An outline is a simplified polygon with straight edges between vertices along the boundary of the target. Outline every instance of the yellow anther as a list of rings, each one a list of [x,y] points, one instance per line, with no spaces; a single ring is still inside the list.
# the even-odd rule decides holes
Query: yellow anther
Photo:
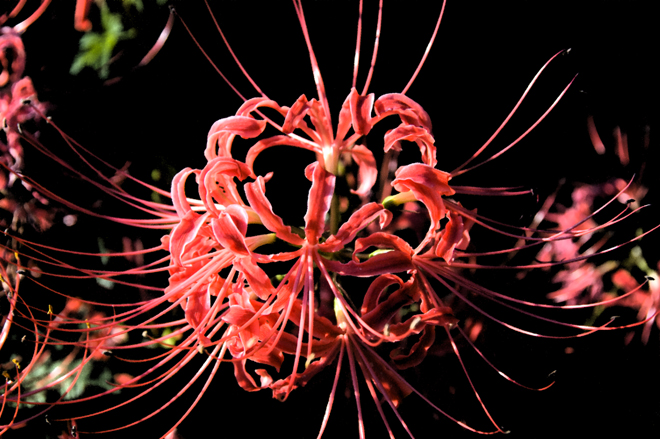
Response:
[[[19,361],[20,360],[14,359],[10,360],[15,364],[18,369],[22,368],[21,367]]]
[[[85,319],[85,323],[88,329],[92,328],[91,327],[88,321],[88,319]]]
[[[7,380],[11,380],[11,377],[7,371],[3,371],[2,374]]]
[[[315,358],[315,354],[314,353],[310,353],[312,354],[306,359],[305,366],[306,370],[307,369],[311,363]]]
[[[52,305],[49,304],[48,307],[48,313],[46,314],[50,315],[53,315],[53,312]]]

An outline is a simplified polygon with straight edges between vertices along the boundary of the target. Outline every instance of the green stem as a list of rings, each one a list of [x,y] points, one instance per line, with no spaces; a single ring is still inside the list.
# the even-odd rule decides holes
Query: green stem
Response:
[[[338,232],[340,216],[339,207],[339,200],[338,195],[334,194],[331,202],[330,217],[330,231],[333,236]]]

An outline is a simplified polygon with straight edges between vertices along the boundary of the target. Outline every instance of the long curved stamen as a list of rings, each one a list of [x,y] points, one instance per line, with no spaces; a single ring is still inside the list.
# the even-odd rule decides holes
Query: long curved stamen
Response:
[[[451,172],[452,176],[458,176],[468,171],[464,169],[468,165],[485,150],[485,149],[495,138],[514,115],[537,80],[551,61],[564,52],[564,49],[551,57],[541,68],[535,75],[514,107],[502,123],[485,143],[465,162]],[[539,119],[538,123],[542,119]],[[554,107],[554,105],[550,108]]]
[[[383,0],[379,0],[379,9],[376,28],[376,31],[374,39],[374,44],[372,56],[369,69],[361,95],[366,95],[372,79],[375,68],[378,51],[380,43],[381,28],[382,24],[383,8]]]
[[[265,98],[269,98],[267,96],[258,86],[241,63],[231,47],[227,39],[218,23],[216,18],[212,11],[208,2],[208,0],[205,0],[205,4],[215,25],[217,30],[235,62],[240,69],[243,74],[250,83],[261,96]]]
[[[411,78],[407,84],[404,88],[401,93],[405,95],[414,82],[422,68],[429,54],[434,42],[438,32],[442,18],[444,14],[446,4],[446,0],[443,0],[440,13],[434,30],[430,40],[426,48],[421,60]]]
[[[301,0],[293,0],[295,10],[301,27],[308,50],[314,79],[317,89],[319,100],[321,101],[324,113],[330,133],[332,132],[332,118],[330,112],[324,83],[322,77],[311,42],[302,6]],[[330,143],[333,139],[328,139]]]

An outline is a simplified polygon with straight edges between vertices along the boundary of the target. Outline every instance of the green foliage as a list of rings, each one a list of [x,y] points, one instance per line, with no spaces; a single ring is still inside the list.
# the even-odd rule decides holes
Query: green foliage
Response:
[[[120,13],[111,13],[105,2],[101,7],[101,24],[103,31],[102,33],[91,32],[84,34],[80,41],[80,48],[79,52],[76,56],[70,70],[70,74],[77,75],[84,67],[90,67],[96,70],[102,79],[106,79],[109,74],[109,68],[114,48],[119,41],[132,38],[135,34],[135,30],[124,31]]]
[[[109,383],[113,380],[111,371],[105,364],[100,368],[94,368],[94,364],[88,363],[80,371],[79,376],[75,373],[51,389],[56,392],[66,400],[72,400],[80,397],[88,387],[95,386],[105,390],[113,388]],[[28,379],[24,380],[23,384],[24,392],[35,390],[41,387],[46,381],[50,381],[51,372],[60,368],[64,368],[68,370],[72,370],[80,367],[82,363],[81,358],[69,363],[65,360],[64,364],[61,360],[54,361],[49,358],[36,366],[31,372]],[[44,403],[48,400],[46,392],[37,392],[24,400],[37,403]]]
[[[123,5],[126,10],[130,9],[131,7],[135,7],[135,8],[138,12],[142,12],[144,8],[144,6],[142,0],[122,0]]]
[[[176,346],[178,340],[179,341],[182,337],[181,333],[170,337],[162,341],[162,343],[158,346],[162,347],[167,348],[172,348]],[[168,336],[174,332],[175,331],[171,328],[165,328],[159,338]]]
[[[91,365],[87,365],[81,369],[78,379],[77,379],[74,384],[75,374],[63,381],[59,386],[58,390],[60,394],[64,394],[63,399],[68,400],[76,399],[82,396],[87,386],[98,386],[106,390],[110,389],[112,387],[107,383],[112,380],[112,375],[108,368],[104,369],[100,376],[97,378],[92,378],[91,373],[92,369]],[[83,360],[75,360],[71,365],[72,368],[79,368]],[[69,392],[65,394],[64,393],[70,388]]]
[[[110,253],[110,252],[106,246],[105,243],[104,239],[101,237],[97,237],[97,243],[99,250],[100,253],[103,254]],[[108,264],[110,258],[106,255],[104,255],[99,258],[101,258],[101,262],[104,266]]]

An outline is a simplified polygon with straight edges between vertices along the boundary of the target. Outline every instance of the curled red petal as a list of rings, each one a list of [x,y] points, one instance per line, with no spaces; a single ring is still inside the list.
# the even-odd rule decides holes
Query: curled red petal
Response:
[[[320,251],[333,252],[338,251],[354,239],[358,232],[366,227],[366,226],[377,218],[380,218],[380,227],[383,228],[387,226],[391,220],[392,216],[391,212],[378,203],[373,202],[364,205],[354,212],[348,220],[340,228],[336,234],[332,236],[325,242],[319,245]]]
[[[384,95],[378,98],[374,105],[375,113],[381,118],[391,115],[398,115],[404,123],[425,128],[430,134],[432,131],[432,126],[430,117],[420,105],[405,95],[397,93],[393,93]]]
[[[246,371],[245,365],[247,360],[233,362],[234,368],[234,374],[238,384],[244,391],[252,392],[261,390],[261,387],[258,386],[250,374]]]
[[[91,8],[92,0],[77,0],[74,15],[74,27],[77,31],[82,32],[89,32],[92,28],[92,24],[88,17]]]
[[[269,230],[277,235],[277,237],[294,245],[302,245],[305,241],[300,237],[292,232],[290,226],[285,226],[281,218],[274,213],[271,204],[265,195],[265,183],[264,178],[260,176],[254,183],[248,183],[244,186],[246,196],[250,205],[260,218],[263,225]]]
[[[360,277],[369,277],[378,275],[409,271],[415,268],[412,262],[414,251],[406,241],[396,236],[386,233],[380,232],[376,232],[367,237],[356,240],[355,249],[353,255],[353,260],[344,264],[337,262],[328,260],[323,263],[331,271],[344,275],[350,275]],[[362,262],[359,261],[358,254],[370,247],[376,247],[376,248],[390,251],[374,255]]]
[[[188,293],[185,308],[185,317],[188,323],[194,328],[198,330],[204,328],[200,328],[201,323],[208,313],[210,309],[210,295],[204,290],[201,291]]]
[[[451,328],[458,323],[458,319],[453,314],[453,310],[449,307],[435,307],[424,313],[412,316],[405,321],[401,323],[389,325],[388,330],[390,334],[400,340],[405,338],[414,333],[418,334],[424,329],[426,325],[441,326]]]
[[[386,253],[376,255],[363,262],[359,262],[351,261],[347,263],[342,263],[330,260],[325,260],[324,265],[328,270],[339,274],[360,277],[370,277],[383,274],[406,272],[415,268],[409,256],[399,251],[391,251]]]
[[[201,227],[205,224],[209,214],[200,215],[190,210],[181,218],[179,222],[172,231],[169,236],[169,251],[171,255],[173,263],[178,266],[183,266],[182,257],[189,251],[189,247],[194,241],[198,239],[198,234]]]
[[[171,188],[172,201],[178,216],[183,217],[189,211],[191,211],[191,207],[187,200],[185,192],[185,183],[188,176],[193,173],[198,174],[199,170],[193,170],[189,168],[185,168],[176,174],[172,181]]]
[[[448,184],[451,175],[447,173],[431,167],[425,164],[416,163],[409,165],[403,166],[398,169],[395,174],[396,178],[392,183],[393,187],[400,192],[412,191],[415,198],[425,204],[428,210],[432,222],[431,229],[438,229],[440,220],[444,217],[446,212],[442,196],[445,195],[453,195],[455,192]]]
[[[338,123],[336,133],[336,139],[340,141],[345,138],[352,124],[352,119],[351,115],[350,102],[351,96],[354,90],[353,88],[350,95],[349,94],[343,103],[339,113]]]
[[[312,186],[309,193],[308,200],[308,208],[305,217],[305,233],[307,242],[312,245],[316,245],[325,228],[325,217],[330,207],[335,185],[335,176],[325,170],[318,162],[314,162],[307,167],[305,171],[306,177],[312,181]]]
[[[378,177],[378,172],[375,159],[372,152],[369,149],[362,145],[357,145],[351,149],[351,153],[358,166],[358,188],[355,190],[351,190],[351,192],[363,198],[367,197],[370,193],[372,188]]]
[[[223,212],[218,217],[211,220],[211,225],[214,236],[217,242],[221,244],[226,249],[230,251],[235,255],[241,257],[245,257],[250,255],[250,252],[246,244],[244,235],[240,231],[229,214]]]
[[[398,276],[391,274],[385,274],[377,277],[370,285],[364,298],[360,311],[361,315],[363,315],[376,307],[380,298],[387,288],[392,285],[398,284],[399,288],[403,285],[403,281]]]
[[[422,161],[433,168],[437,164],[436,153],[436,148],[434,144],[434,139],[425,128],[412,125],[400,125],[400,126],[387,132],[384,138],[384,151],[386,152],[391,149],[400,150],[400,142],[404,140],[417,143],[420,149],[422,156]]]
[[[262,120],[257,120],[251,117],[245,116],[231,116],[231,117],[220,119],[213,124],[207,136],[207,146],[204,153],[207,160],[211,160],[217,157],[231,157],[231,147],[235,134],[245,139],[256,137],[262,133],[266,126],[266,122]],[[219,148],[216,152],[216,146]]]
[[[465,229],[462,216],[450,210],[449,216],[449,220],[442,232],[440,239],[435,249],[435,255],[442,258],[449,264],[453,259],[454,249],[460,244],[464,237],[464,233]]]
[[[333,135],[332,128],[328,119],[327,114],[322,104],[317,99],[312,99],[310,102],[310,110],[307,112],[314,127],[315,131],[306,131],[306,133],[316,139],[317,142],[321,144],[328,145],[332,143],[333,139]]]
[[[301,95],[287,112],[286,115],[285,120],[282,126],[282,133],[289,134],[297,128],[308,130],[309,128],[303,120],[311,108],[311,104],[307,99],[305,95]]]
[[[235,224],[241,235],[245,236],[247,232],[248,220],[248,215],[244,207],[234,204],[226,207],[224,213],[230,216],[234,224]]]
[[[288,111],[280,107],[278,103],[272,100],[266,98],[260,97],[256,97],[248,100],[243,103],[236,113],[236,116],[248,116],[260,108],[263,107],[274,109],[284,116],[286,116],[287,112]]]
[[[402,307],[406,306],[412,303],[415,296],[415,290],[410,288],[404,287],[400,284],[400,288],[394,291],[386,298],[378,303],[372,308],[367,311],[363,316],[363,320],[370,326],[380,332],[391,319],[400,313]]]
[[[265,300],[276,293],[276,289],[272,285],[271,281],[265,271],[261,268],[249,258],[240,258],[234,261],[234,267],[245,275],[247,281],[252,290],[260,299]]]
[[[360,95],[353,87],[349,95],[350,109],[353,129],[358,134],[363,135],[367,135],[373,126],[371,113],[374,103],[374,94],[372,93],[365,96]]]
[[[207,211],[219,214],[219,210],[216,206],[216,202],[226,206],[233,204],[238,204],[242,206],[243,202],[233,179],[237,178],[242,181],[251,174],[250,169],[243,163],[228,157],[216,157],[208,162],[200,174],[198,180],[198,187],[200,198],[204,203]]]
[[[354,250],[353,259],[356,263],[358,261],[357,254],[370,247],[375,247],[379,249],[389,249],[397,251],[405,255],[411,259],[414,253],[414,251],[410,245],[403,239],[391,234],[382,232],[376,232],[367,237],[358,239]]]
[[[244,326],[255,314],[255,310],[249,298],[249,295],[244,292],[242,293],[233,293],[230,297],[230,305],[228,311],[222,315],[222,320],[227,323],[239,327]],[[249,328],[245,329],[249,331]]]
[[[279,135],[258,141],[250,148],[247,154],[245,162],[251,171],[254,178],[253,166],[257,156],[264,150],[274,146],[285,145],[297,147],[317,152],[321,152],[319,148],[312,145],[284,135]]]
[[[435,338],[435,326],[426,326],[423,330],[420,338],[410,349],[408,353],[402,353],[401,349],[396,349],[391,352],[390,356],[395,366],[399,369],[405,369],[419,365],[425,358],[430,347],[434,344]]]

